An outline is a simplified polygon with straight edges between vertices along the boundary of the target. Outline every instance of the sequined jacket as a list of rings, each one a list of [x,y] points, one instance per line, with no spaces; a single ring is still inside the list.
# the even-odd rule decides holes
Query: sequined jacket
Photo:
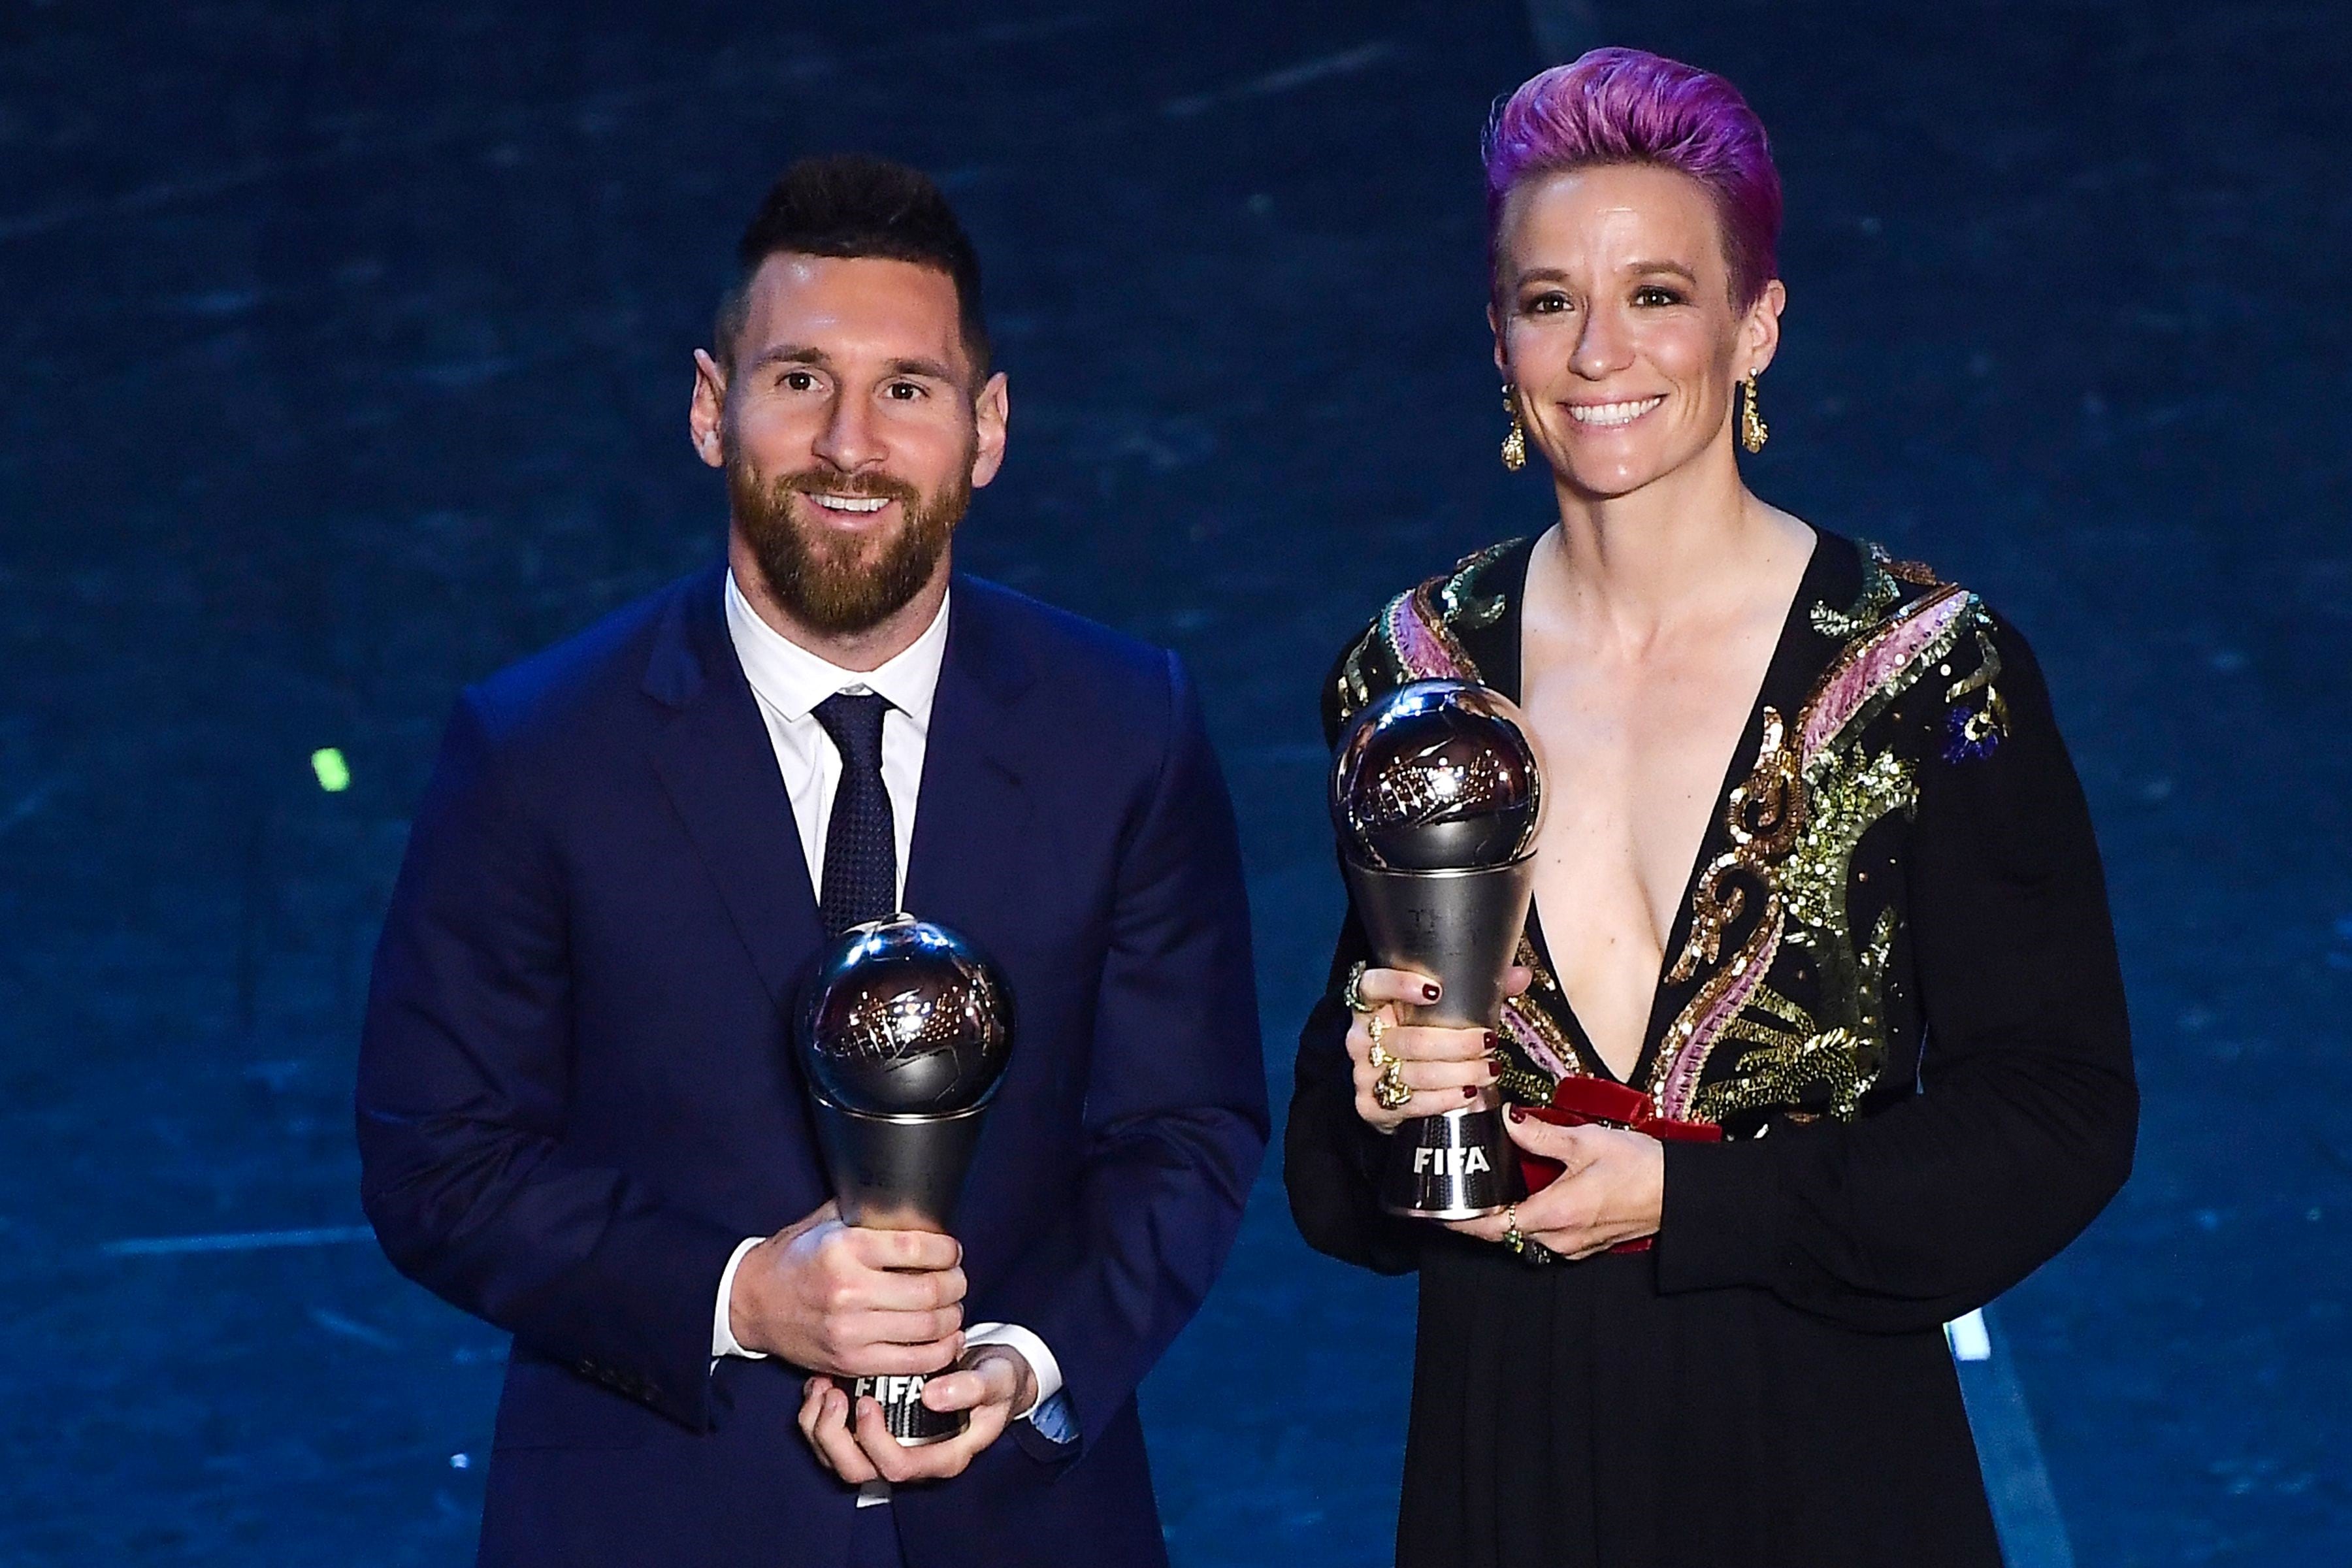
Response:
[[[2063,1245],[2113,1194],[2128,1167],[2137,1113],[2126,1019],[2097,853],[2083,797],[2025,642],[1974,595],[1877,547],[1821,535],[1724,784],[1671,933],[1633,1085],[1653,1096],[1661,1115],[1721,1125],[1723,1144],[1671,1146],[1661,1273],[1786,1277],[1813,1300],[1896,1285],[1940,1302],[1987,1298]],[[1391,601],[1337,661],[1323,695],[1328,733],[1376,696],[1414,679],[1470,679],[1518,696],[1519,603],[1533,541],[1489,548]],[[1418,1233],[1371,1208],[1366,1174],[1376,1153],[1350,1105],[1337,982],[1368,949],[1351,917],[1334,962],[1334,988],[1303,1033],[1289,1162],[1294,1208],[1310,1242],[1377,1268],[1412,1267]],[[1568,1076],[1606,1076],[1549,964],[1534,919],[1519,955],[1536,979],[1504,1016],[1505,1094],[1541,1104]],[[1937,1225],[2003,1196],[2015,1200],[2016,1240],[1975,1268],[1928,1266],[1897,1282],[1849,1268],[1856,1246],[1911,1246],[1905,1229]],[[1858,1158],[1877,1184],[1871,1193],[1850,1187]]]

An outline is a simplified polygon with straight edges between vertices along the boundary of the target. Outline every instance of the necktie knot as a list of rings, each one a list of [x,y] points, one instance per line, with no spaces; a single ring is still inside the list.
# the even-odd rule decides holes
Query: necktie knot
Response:
[[[886,698],[875,693],[838,692],[814,706],[812,712],[840,751],[845,768],[871,769],[879,767],[884,719],[891,705]]]

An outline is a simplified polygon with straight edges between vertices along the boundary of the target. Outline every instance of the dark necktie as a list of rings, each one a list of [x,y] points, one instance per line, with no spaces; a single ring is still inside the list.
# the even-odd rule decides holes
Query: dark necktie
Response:
[[[888,917],[897,910],[897,869],[893,810],[881,771],[881,741],[885,717],[891,705],[880,695],[843,692],[819,702],[812,711],[839,751],[842,767],[824,843],[820,912],[826,935],[836,935],[853,925]]]

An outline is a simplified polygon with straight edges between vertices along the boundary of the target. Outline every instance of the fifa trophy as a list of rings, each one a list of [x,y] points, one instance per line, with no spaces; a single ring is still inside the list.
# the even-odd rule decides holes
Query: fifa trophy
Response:
[[[1008,1062],[1012,1020],[1010,994],[996,970],[962,937],[903,913],[852,928],[820,952],[803,986],[794,1035],[795,1050],[812,1094],[820,1144],[844,1221],[856,1226],[948,1232],[986,1110]],[[892,1436],[908,1447],[941,1441],[965,1430],[967,1412],[933,1412],[920,1396],[931,1374],[836,1379],[853,1397],[875,1397]]]
[[[1543,805],[1538,764],[1522,717],[1513,704],[1494,690],[1458,680],[1410,683],[1366,707],[1342,737],[1335,757],[1330,804],[1351,899],[1379,965],[1427,974],[1441,984],[1438,1002],[1399,1009],[1404,1025],[1498,1029],[1506,977],[1517,950],[1532,896],[1533,848]],[[1491,1087],[1460,1109],[1406,1121],[1396,1130],[1380,1198],[1388,1213],[1454,1221],[1493,1214],[1524,1195],[1516,1159],[1502,1123],[1499,1096]]]

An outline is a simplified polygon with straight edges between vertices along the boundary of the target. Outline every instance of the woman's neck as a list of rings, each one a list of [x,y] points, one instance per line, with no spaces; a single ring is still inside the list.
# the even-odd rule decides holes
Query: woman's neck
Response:
[[[1636,653],[1696,618],[1711,620],[1736,610],[1765,584],[1777,582],[1793,553],[1801,563],[1811,544],[1806,525],[1748,493],[1727,445],[1625,496],[1595,497],[1559,486],[1559,525],[1531,567],[1548,576],[1583,627]]]

